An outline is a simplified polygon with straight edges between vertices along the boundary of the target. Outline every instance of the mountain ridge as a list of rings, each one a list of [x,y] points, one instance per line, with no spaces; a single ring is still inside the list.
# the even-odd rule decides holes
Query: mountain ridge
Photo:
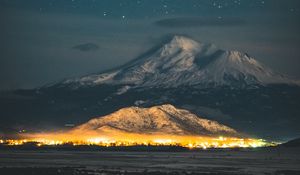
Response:
[[[105,116],[94,118],[85,123],[74,128],[73,132],[79,131],[83,133],[86,131],[109,132],[123,132],[139,134],[180,135],[193,135],[210,136],[229,135],[234,136],[238,135],[237,131],[227,126],[221,124],[215,121],[210,120],[202,118],[193,114],[186,110],[182,109],[178,109],[172,105],[168,104],[163,105],[155,106],[147,108],[135,107],[131,107],[123,108],[117,111],[112,113]]]

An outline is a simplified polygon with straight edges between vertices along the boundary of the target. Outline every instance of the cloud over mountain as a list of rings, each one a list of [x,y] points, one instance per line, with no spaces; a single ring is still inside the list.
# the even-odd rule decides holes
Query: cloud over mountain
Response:
[[[94,51],[99,49],[99,46],[97,44],[93,43],[83,43],[85,44],[80,44],[72,47],[72,49],[78,50],[84,52]]]
[[[201,27],[218,26],[222,27],[243,25],[246,23],[244,20],[237,18],[222,17],[218,17],[212,18],[213,17],[208,18],[200,17],[179,17],[177,18],[172,18],[162,19],[155,22],[154,24],[161,27],[174,28],[193,27]]]

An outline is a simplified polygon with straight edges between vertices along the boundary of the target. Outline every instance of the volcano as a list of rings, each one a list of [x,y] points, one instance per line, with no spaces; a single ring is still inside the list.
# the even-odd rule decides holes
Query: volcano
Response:
[[[273,71],[245,53],[237,51],[228,51],[220,49],[213,45],[199,42],[184,36],[174,36],[171,40],[160,47],[118,68],[98,74],[94,74],[73,79],[69,79],[61,82],[61,86],[70,86],[74,88],[78,88],[84,86],[96,86],[102,84],[117,84],[130,85],[134,87],[175,87],[187,85],[197,85],[204,88],[215,86],[220,86],[227,85],[233,87],[245,87],[251,85],[284,84],[297,84],[299,83]]]

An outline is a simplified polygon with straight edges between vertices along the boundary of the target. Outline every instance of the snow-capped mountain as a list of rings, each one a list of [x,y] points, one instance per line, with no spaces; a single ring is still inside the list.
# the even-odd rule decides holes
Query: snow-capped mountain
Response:
[[[248,85],[287,84],[297,84],[297,82],[287,78],[285,76],[275,73],[269,68],[263,65],[245,53],[234,51],[227,51],[220,49],[213,45],[200,43],[183,36],[174,36],[171,40],[152,53],[138,59],[132,61],[117,69],[102,73],[85,76],[78,78],[65,80],[62,85],[68,85],[73,87],[88,86],[93,86],[101,84],[128,85],[136,87],[176,87],[184,85],[199,85],[202,87],[208,87],[222,85],[244,87]]]
[[[115,133],[120,132],[134,133],[143,134],[159,134],[166,135],[164,134],[187,135],[216,136],[220,134],[225,135],[237,135],[237,132],[233,129],[224,125],[217,123],[219,122],[204,119],[193,114],[186,110],[182,109],[178,109],[171,105],[167,104],[148,108],[130,107],[121,109],[111,114],[93,119],[75,128],[74,128],[72,132],[80,131],[80,133],[84,133],[84,131],[111,132]]]

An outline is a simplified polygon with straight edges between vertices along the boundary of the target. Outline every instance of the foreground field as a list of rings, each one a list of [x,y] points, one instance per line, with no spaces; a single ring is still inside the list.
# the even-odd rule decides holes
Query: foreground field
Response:
[[[195,151],[173,152],[123,152],[117,151],[113,152],[103,151],[67,151],[41,150],[37,151],[5,150],[0,150],[0,174],[19,175],[44,175],[55,175],[62,174],[69,175],[104,174],[108,175],[121,174],[127,175],[132,174],[150,174],[175,174],[206,174],[221,175],[250,174],[262,174],[289,175],[300,174],[300,156],[299,158],[300,149],[290,148],[265,148],[263,149],[225,150],[211,150]]]

